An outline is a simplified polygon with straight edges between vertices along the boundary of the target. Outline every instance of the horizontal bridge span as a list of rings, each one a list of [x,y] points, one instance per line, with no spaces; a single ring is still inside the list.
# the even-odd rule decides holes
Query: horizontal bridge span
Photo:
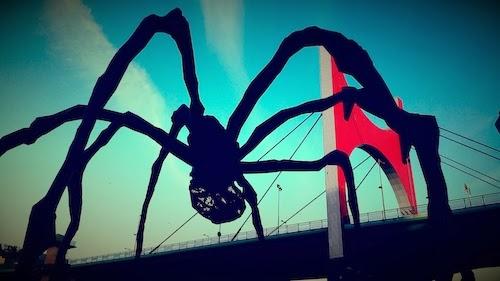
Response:
[[[252,239],[182,249],[145,256],[137,261],[131,257],[72,266],[71,272],[77,278],[83,280],[157,280],[183,278],[184,280],[199,279],[209,276],[218,280],[262,280],[266,279],[283,280],[325,277],[333,271],[344,270],[347,265],[374,276],[382,276],[387,280],[402,278],[409,280],[407,274],[411,272],[412,276],[420,278],[424,275],[432,275],[444,260],[453,271],[459,271],[463,268],[474,268],[500,265],[500,225],[496,222],[500,214],[500,203],[477,207],[469,207],[455,210],[448,228],[438,229],[428,223],[426,218],[409,219],[403,218],[367,223],[358,228],[348,225],[344,229],[344,244],[346,257],[334,261],[328,258],[328,245],[327,232],[325,227],[272,236],[262,242]],[[411,239],[411,247],[407,246]]]

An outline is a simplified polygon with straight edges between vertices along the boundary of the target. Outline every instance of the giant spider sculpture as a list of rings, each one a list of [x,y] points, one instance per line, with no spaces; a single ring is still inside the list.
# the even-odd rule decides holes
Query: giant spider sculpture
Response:
[[[115,54],[103,75],[97,80],[87,106],[79,105],[53,115],[38,118],[28,127],[0,138],[0,155],[21,144],[32,144],[40,137],[66,122],[77,120],[81,121],[64,162],[45,196],[32,207],[18,271],[26,272],[55,236],[55,211],[66,186],[69,194],[70,222],[57,255],[57,264],[63,264],[68,247],[78,228],[82,204],[82,178],[87,163],[112,137],[123,126],[149,137],[161,145],[161,150],[151,169],[151,175],[142,209],[137,235],[137,257],[141,254],[144,226],[148,207],[164,161],[169,153],[192,166],[191,179],[189,186],[192,204],[198,213],[217,224],[232,221],[241,216],[245,209],[245,200],[251,206],[252,220],[259,238],[264,238],[255,191],[245,178],[244,174],[284,171],[317,171],[328,165],[341,165],[347,180],[349,202],[354,222],[360,223],[352,170],[347,154],[335,150],[316,161],[273,160],[254,162],[242,161],[265,137],[290,118],[306,113],[323,111],[340,102],[345,102],[347,119],[354,103],[383,119],[400,134],[406,146],[402,147],[406,159],[410,145],[415,145],[418,154],[431,159],[420,159],[429,189],[436,190],[431,195],[430,207],[447,211],[447,202],[443,205],[447,192],[437,155],[425,156],[423,151],[431,151],[438,146],[433,134],[430,141],[425,141],[417,132],[436,129],[434,117],[411,114],[398,108],[384,82],[374,67],[367,53],[356,42],[346,39],[342,34],[313,27],[292,33],[284,40],[271,60],[250,84],[243,97],[224,128],[215,117],[204,115],[204,108],[199,97],[189,25],[179,9],[174,9],[163,17],[152,15],[145,18],[127,41]],[[175,41],[181,54],[184,78],[191,102],[189,107],[183,104],[172,116],[172,126],[168,133],[130,112],[120,113],[104,109],[105,105],[116,89],[130,62],[147,44],[154,34],[162,32],[169,34]],[[240,147],[237,141],[240,130],[258,100],[281,71],[290,57],[306,46],[324,46],[335,59],[339,69],[357,79],[363,87],[359,90],[350,88],[330,97],[309,102],[279,112],[257,127],[245,144]],[[97,120],[102,120],[110,122],[93,143],[88,146],[89,137]],[[189,132],[187,145],[175,138],[185,125]],[[418,131],[407,132],[404,122],[414,122]],[[428,174],[433,185],[429,184]],[[437,174],[438,180],[433,179]]]

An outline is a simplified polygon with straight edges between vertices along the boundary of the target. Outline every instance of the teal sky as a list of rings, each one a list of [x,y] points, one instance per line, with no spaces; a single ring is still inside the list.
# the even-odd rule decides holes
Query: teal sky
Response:
[[[52,0],[23,3],[2,0],[0,23],[0,119],[0,136],[27,126],[38,116],[49,115],[75,105],[87,102],[96,79],[104,70],[115,51],[131,34],[142,18],[152,13],[163,14],[179,6],[190,23],[201,96],[207,114],[214,115],[225,125],[247,85],[271,58],[283,38],[292,31],[313,25],[340,32],[355,40],[367,50],[394,95],[402,98],[408,111],[435,115],[442,126],[500,148],[500,137],[493,125],[500,109],[500,87],[499,8],[487,1],[383,1],[312,1],[264,1],[109,1]],[[134,238],[151,166],[160,148],[145,137],[123,129],[96,155],[86,170],[84,181],[84,206],[80,230],[75,238],[78,248],[68,254],[73,258],[119,251],[134,247]],[[22,245],[30,207],[44,195],[64,158],[79,122],[64,125],[33,144],[17,148],[0,157],[0,243]],[[171,112],[188,101],[178,52],[171,38],[161,35],[155,37],[129,68],[121,85],[106,108],[121,111],[131,111],[168,131]],[[318,48],[308,48],[295,55],[254,109],[241,134],[240,143],[244,142],[255,127],[279,110],[320,97]],[[165,163],[151,206],[146,229],[145,246],[154,246],[192,214],[188,190],[190,167],[170,156]],[[282,218],[287,218],[324,189],[324,175],[322,171],[311,173],[283,173],[278,182],[282,187],[280,213]],[[496,178],[500,177],[499,163],[442,139],[441,153],[472,166]],[[443,165],[451,199],[464,197],[463,184],[468,183],[474,196],[500,191]],[[361,212],[381,210],[378,171],[374,169],[358,191]],[[168,242],[182,241],[216,235],[217,227],[199,215]],[[321,121],[298,152],[295,159],[313,160],[323,155]],[[313,117],[269,155],[268,159],[287,159],[314,121]],[[265,227],[275,226],[277,218],[277,192],[274,186],[260,207]],[[265,140],[247,159],[253,161],[305,117],[301,116],[288,122]],[[322,197],[289,223],[326,218],[325,201]],[[416,157],[412,154],[418,203],[426,203],[426,191]],[[260,196],[264,193],[275,173],[248,177]],[[67,201],[65,197],[58,210],[58,230],[63,233],[68,221]],[[385,175],[383,179],[387,208],[397,208],[396,200]],[[223,234],[234,232],[243,223],[242,219],[221,226]],[[358,183],[372,164],[372,159],[354,172]],[[355,165],[367,156],[357,149],[350,159]],[[185,130],[180,139],[187,138]],[[244,229],[252,229],[250,222]]]

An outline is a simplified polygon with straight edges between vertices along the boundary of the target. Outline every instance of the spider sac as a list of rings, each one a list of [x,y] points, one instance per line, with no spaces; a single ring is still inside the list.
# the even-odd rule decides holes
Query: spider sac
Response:
[[[215,117],[203,115],[191,121],[187,126],[189,131],[188,142],[192,154],[197,156],[193,158],[192,169],[190,175],[192,178],[190,182],[189,188],[192,206],[199,214],[208,219],[213,223],[218,224],[232,221],[240,217],[245,210],[245,197],[243,193],[236,184],[237,179],[243,175],[239,168],[239,144],[231,138],[230,138],[225,129]]]

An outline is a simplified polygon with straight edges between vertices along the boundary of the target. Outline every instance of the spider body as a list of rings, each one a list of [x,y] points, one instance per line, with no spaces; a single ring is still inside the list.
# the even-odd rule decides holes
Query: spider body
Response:
[[[239,163],[238,155],[239,149],[238,143],[229,137],[225,129],[215,117],[204,115],[187,126],[190,132],[188,136],[188,143],[192,152],[198,156],[192,163],[191,179],[189,187],[192,205],[200,214],[214,223],[218,224],[235,220],[241,216],[245,209],[244,197],[242,191],[235,185],[235,181],[243,175],[238,169]]]

